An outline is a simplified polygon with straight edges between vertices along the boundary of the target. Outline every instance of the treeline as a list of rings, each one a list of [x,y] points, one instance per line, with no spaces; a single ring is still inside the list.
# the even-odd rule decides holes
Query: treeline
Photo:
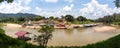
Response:
[[[76,19],[75,17],[71,15],[67,15],[59,17],[49,16],[51,17],[39,16],[37,15],[33,17],[25,16],[23,17],[22,15],[20,18],[20,16],[16,18],[17,17],[12,17],[0,18],[0,22],[6,22],[19,23],[24,22],[29,20],[33,21],[46,20],[50,20],[59,21],[63,21],[63,20],[71,23],[78,24],[79,24],[83,23],[88,22],[86,23],[91,22],[94,20],[88,19],[87,18],[83,16],[78,16]]]
[[[68,22],[81,21],[89,21],[87,20],[92,21],[94,20],[88,19],[87,18],[83,16],[78,16],[76,19],[74,16],[70,15],[66,15],[64,16],[56,17],[52,16],[48,17],[42,16],[34,16],[36,17],[29,19],[33,21],[46,20],[63,20]]]
[[[120,25],[120,14],[118,14],[114,13],[116,14],[104,16],[103,18],[100,18],[95,21],[99,22],[102,22],[108,24],[113,24]]]

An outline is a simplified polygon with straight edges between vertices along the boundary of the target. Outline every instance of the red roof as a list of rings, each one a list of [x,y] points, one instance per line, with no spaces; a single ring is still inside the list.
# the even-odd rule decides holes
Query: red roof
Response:
[[[17,35],[19,37],[23,36],[28,33],[25,31],[19,31],[16,33],[14,34]]]

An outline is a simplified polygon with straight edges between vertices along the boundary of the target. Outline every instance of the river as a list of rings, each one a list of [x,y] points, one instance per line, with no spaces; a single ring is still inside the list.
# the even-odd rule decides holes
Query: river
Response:
[[[49,40],[47,45],[50,46],[81,46],[94,43],[105,40],[114,36],[120,34],[120,30],[118,29],[114,32],[94,32],[94,29],[97,28],[101,27],[102,26],[97,26],[95,27],[84,28],[72,29],[56,29],[52,32],[53,36],[52,39]],[[17,35],[14,34],[19,30],[22,30],[30,32],[33,34],[40,34],[36,31],[38,30],[33,29],[21,28],[7,27],[3,27],[3,29],[4,29],[6,34],[9,36],[13,37]]]

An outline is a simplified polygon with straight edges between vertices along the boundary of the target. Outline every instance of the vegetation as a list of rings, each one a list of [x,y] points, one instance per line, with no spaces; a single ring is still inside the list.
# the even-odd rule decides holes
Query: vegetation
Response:
[[[19,39],[14,39],[5,35],[6,34],[2,34],[5,32],[1,29],[0,30],[0,48],[44,48],[41,46],[42,47],[38,46],[37,46],[30,44],[26,43],[23,41],[17,40]],[[65,46],[61,47],[63,46],[59,47],[47,47],[50,48],[120,48],[120,43],[118,42],[120,42],[119,38],[120,40],[120,35],[118,35],[105,41],[99,42],[95,44],[91,44],[86,46],[79,47],[81,46],[73,46],[69,47]],[[50,33],[47,31],[46,31],[46,32]],[[51,29],[50,31],[52,31]],[[44,25],[44,27],[45,27],[45,26]],[[47,27],[48,27],[48,26],[47,25]],[[43,28],[43,30],[44,30],[44,29]]]
[[[22,23],[26,21],[26,19],[22,17],[17,18],[13,18],[9,17],[10,18],[4,18],[0,19],[0,22],[5,22],[10,23],[8,22],[13,23],[19,23],[17,24]]]
[[[31,19],[34,21],[44,20],[46,18],[42,16],[37,16]]]
[[[60,22],[62,21],[63,22],[63,21],[66,21],[72,23],[72,24],[85,24],[85,23],[90,23],[90,22],[93,22],[92,20],[87,19],[86,17],[83,17],[83,16],[79,16],[80,17],[74,18],[72,15],[65,15],[65,16],[61,16],[61,18],[58,17],[53,17],[53,16],[51,16],[47,18],[47,17],[44,17],[44,16],[34,15],[32,14],[32,15],[31,14],[22,14],[22,13],[19,13],[19,14],[12,14],[12,15],[11,14],[7,16],[7,14],[4,14],[0,16],[0,22],[3,22],[6,23],[7,22],[7,23],[17,23],[18,24],[24,23],[25,21],[31,20],[31,21],[39,21],[39,20],[54,20]],[[28,16],[25,16],[25,15],[28,15]],[[18,15],[17,17],[16,15]],[[30,17],[29,15],[31,15]],[[14,15],[12,16],[12,15]],[[19,16],[19,15],[21,15]],[[3,15],[4,15],[4,16]],[[3,16],[3,17],[2,16]],[[8,17],[9,16],[9,17]]]
[[[6,2],[8,3],[12,3],[14,1],[12,0],[0,0],[0,2],[8,1]]]
[[[4,34],[5,31],[4,30],[0,28],[0,34]]]
[[[114,15],[109,15],[105,16],[102,18],[97,19],[96,21],[98,22],[102,22],[106,24],[113,24],[120,25],[120,14],[112,14]]]
[[[65,20],[69,22],[73,22],[74,21],[74,17],[71,15],[66,15],[65,18]]]
[[[119,8],[120,6],[120,0],[115,0],[114,2],[116,7]]]
[[[49,17],[50,20],[54,20],[54,17],[52,16]]]
[[[62,19],[66,19],[64,20],[68,22],[68,23],[77,24],[87,24],[95,22],[94,21],[90,19],[86,19],[88,18],[81,16],[77,16],[79,17],[75,18],[71,15],[67,15],[65,16],[61,16]]]
[[[78,18],[77,16],[77,21],[87,21],[87,18],[83,17],[84,16],[79,16]]]
[[[36,41],[38,42],[40,46],[42,46],[46,47],[48,42],[48,40],[52,38],[52,32],[54,29],[54,27],[49,25],[46,25],[42,26],[42,28],[38,31],[42,33],[42,34],[38,36]]]
[[[42,46],[37,46],[30,44],[27,43],[23,41],[16,39],[10,37],[5,35],[4,32],[4,30],[0,28],[0,48],[42,48]]]

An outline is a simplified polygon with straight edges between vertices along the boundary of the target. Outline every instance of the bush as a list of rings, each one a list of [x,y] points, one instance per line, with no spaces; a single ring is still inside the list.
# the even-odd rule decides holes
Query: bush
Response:
[[[0,29],[0,34],[4,34],[5,31],[1,28]]]

